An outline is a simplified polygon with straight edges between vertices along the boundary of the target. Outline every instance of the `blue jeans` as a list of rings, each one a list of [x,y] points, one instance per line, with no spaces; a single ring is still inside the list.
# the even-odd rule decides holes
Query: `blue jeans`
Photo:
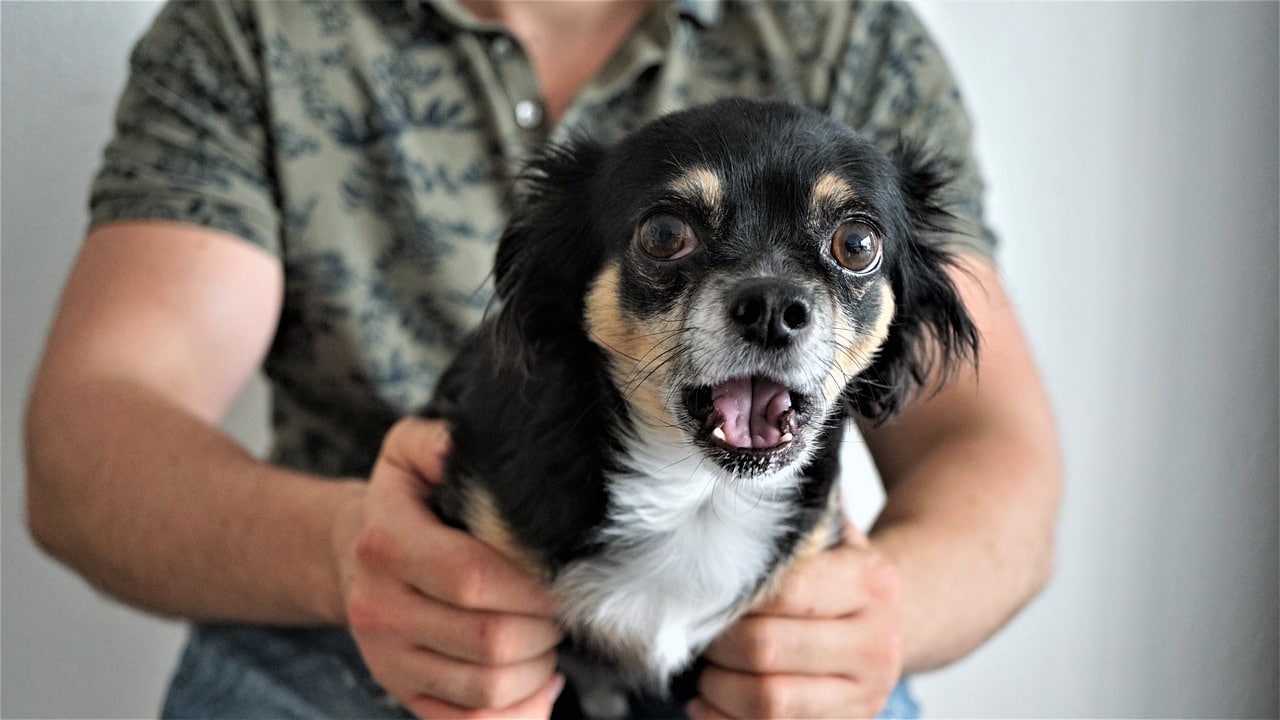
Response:
[[[398,718],[412,717],[371,678],[349,633],[340,629],[291,629],[230,625],[203,625],[193,627],[163,704],[162,717],[169,718]],[[919,718],[919,709],[904,683],[895,688],[881,718]],[[637,717],[684,717],[680,706],[649,701],[637,704]],[[578,717],[573,691],[568,688],[556,706],[555,717]]]

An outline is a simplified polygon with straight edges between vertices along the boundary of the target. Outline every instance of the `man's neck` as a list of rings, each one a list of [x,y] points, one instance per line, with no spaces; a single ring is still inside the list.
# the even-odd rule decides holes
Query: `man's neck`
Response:
[[[529,54],[545,96],[546,110],[552,120],[558,120],[577,93],[605,64],[648,11],[652,3],[648,0],[463,0],[463,6],[480,18],[499,22],[514,35]]]

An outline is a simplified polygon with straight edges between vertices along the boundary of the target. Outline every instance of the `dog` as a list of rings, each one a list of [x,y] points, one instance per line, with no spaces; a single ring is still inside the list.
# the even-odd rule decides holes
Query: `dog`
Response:
[[[661,694],[711,641],[770,591],[789,566],[838,542],[842,526],[838,454],[846,418],[855,413],[877,423],[893,416],[912,393],[977,354],[978,335],[947,273],[955,259],[937,242],[950,217],[943,201],[949,173],[946,162],[905,145],[889,155],[836,121],[791,104],[733,99],[661,116],[610,148],[582,137],[551,146],[528,165],[526,190],[499,242],[493,274],[500,307],[470,339],[443,375],[426,415],[448,421],[454,442],[444,484],[433,500],[436,511],[542,579],[553,591],[568,640],[559,655],[589,716],[625,715],[629,690]]]

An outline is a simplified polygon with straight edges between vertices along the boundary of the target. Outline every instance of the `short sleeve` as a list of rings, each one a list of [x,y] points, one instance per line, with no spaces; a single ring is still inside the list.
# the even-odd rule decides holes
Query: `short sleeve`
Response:
[[[90,203],[92,225],[118,220],[166,220],[200,225],[234,234],[279,255],[280,224],[261,65],[261,52],[250,5],[238,6],[218,2],[178,1],[164,7],[131,54],[129,78],[117,108],[113,137],[105,148],[102,164],[92,184]]]
[[[945,240],[947,244],[991,258],[994,253],[997,239],[984,220],[983,196],[985,185],[974,153],[972,124],[957,84],[942,54],[916,15],[903,3],[870,4],[855,20],[836,73],[831,114],[887,147],[901,140],[920,145],[932,154],[946,159],[954,175],[945,204],[956,217],[953,233]]]

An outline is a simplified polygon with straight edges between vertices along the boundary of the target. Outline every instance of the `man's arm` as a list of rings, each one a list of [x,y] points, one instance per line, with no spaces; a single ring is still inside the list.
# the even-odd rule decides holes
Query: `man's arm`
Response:
[[[900,573],[905,672],[934,669],[963,657],[988,638],[1043,588],[1052,573],[1055,530],[1061,491],[1061,460],[1049,401],[997,269],[985,260],[968,259],[953,277],[981,333],[980,368],[965,368],[936,395],[922,397],[891,422],[863,433],[886,486],[887,502],[870,535],[871,543],[890,558]]]
[[[333,522],[338,506],[360,490],[352,483],[324,482],[259,463],[215,426],[260,362],[274,333],[281,305],[283,279],[279,260],[242,240],[191,226],[147,222],[109,224],[90,233],[69,279],[34,386],[27,414],[28,516],[32,532],[39,544],[106,592],[154,612],[196,619],[304,623],[338,622],[343,617],[333,550]]]
[[[435,521],[422,499],[438,480],[449,440],[443,425],[420,420],[403,421],[388,435],[369,482],[318,478],[258,462],[215,426],[268,349],[280,312],[283,280],[279,260],[239,239],[195,226],[155,222],[121,222],[92,231],[69,280],[27,410],[28,520],[37,543],[108,593],[149,611],[188,619],[298,625],[349,624],[377,680],[417,715],[462,716],[482,707],[486,715],[545,716],[558,689],[553,651],[560,638],[549,597],[536,581],[477,540]]]

